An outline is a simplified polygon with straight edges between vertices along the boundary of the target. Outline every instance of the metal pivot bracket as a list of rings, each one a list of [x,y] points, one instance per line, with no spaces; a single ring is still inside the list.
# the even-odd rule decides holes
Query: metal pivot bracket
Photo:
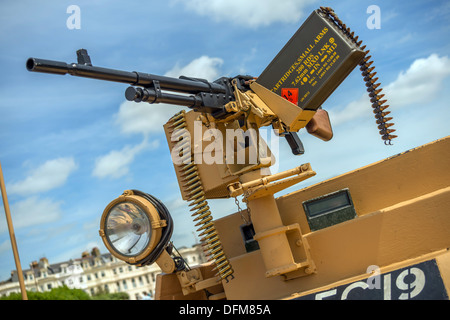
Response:
[[[183,293],[184,294],[186,295],[190,293],[196,292],[194,285],[199,282],[203,280],[203,278],[199,269],[191,269],[193,270],[183,271],[177,272],[177,276],[179,280]]]
[[[307,240],[302,234],[299,224],[284,225],[280,215],[274,195],[276,193],[315,175],[309,163],[307,163],[293,169],[276,174],[265,176],[249,173],[238,182],[228,185],[229,194],[233,197],[244,194],[247,205],[252,214],[252,221],[255,232],[254,238],[258,243],[266,270],[265,277],[271,277],[282,275],[286,280],[308,275],[314,273],[316,269],[314,263],[311,258],[309,245]]]
[[[194,268],[194,269],[177,272],[177,276],[182,289],[183,294],[185,295],[216,286],[221,284],[221,277],[204,278],[200,269],[201,268]]]
[[[289,241],[291,247],[295,246],[297,250],[293,250],[295,253],[292,260],[288,263],[271,269],[266,271],[266,277],[270,277],[278,275],[284,275],[285,280],[291,279],[297,277],[314,273],[316,269],[314,263],[311,258],[309,245],[306,238],[303,237],[298,222],[290,225],[276,228],[255,234],[254,239],[259,242],[265,238],[285,234]],[[295,274],[290,274],[291,272],[295,272]]]

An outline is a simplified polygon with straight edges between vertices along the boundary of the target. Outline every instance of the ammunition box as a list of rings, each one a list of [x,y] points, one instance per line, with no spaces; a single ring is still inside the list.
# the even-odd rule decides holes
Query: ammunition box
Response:
[[[322,12],[315,10],[308,18],[258,78],[256,82],[271,91],[283,97],[304,110],[317,110],[338,86],[359,63],[365,54],[352,39]]]

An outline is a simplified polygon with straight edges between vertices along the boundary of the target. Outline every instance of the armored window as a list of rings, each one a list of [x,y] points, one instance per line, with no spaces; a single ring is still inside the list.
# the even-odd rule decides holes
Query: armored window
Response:
[[[244,241],[246,252],[249,252],[254,251],[259,249],[259,246],[257,241],[253,238],[255,234],[255,230],[254,229],[253,224],[245,224],[240,227],[242,236]]]
[[[312,199],[303,202],[303,205],[311,231],[315,231],[324,228],[355,218],[356,214],[350,194],[349,189],[343,189],[338,191]]]

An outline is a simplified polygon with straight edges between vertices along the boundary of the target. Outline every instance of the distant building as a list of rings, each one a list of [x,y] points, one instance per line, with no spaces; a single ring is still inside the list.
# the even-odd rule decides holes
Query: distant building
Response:
[[[127,292],[132,300],[136,300],[146,298],[143,294],[147,293],[154,297],[156,275],[161,272],[159,268],[155,263],[149,266],[138,267],[126,264],[109,253],[101,254],[98,248],[94,248],[91,252],[83,252],[81,258],[54,264],[50,264],[47,258],[41,258],[39,262],[35,261],[30,264],[30,268],[23,271],[25,286],[27,291],[36,291],[40,292],[49,291],[53,288],[65,285],[71,288],[81,289],[91,295],[101,292],[107,292],[111,293],[122,292]],[[206,261],[200,245],[189,248],[180,248],[179,252],[186,262],[191,266],[202,263]],[[11,272],[11,278],[0,283],[0,296],[6,296],[14,292],[20,293],[17,271],[15,270]]]

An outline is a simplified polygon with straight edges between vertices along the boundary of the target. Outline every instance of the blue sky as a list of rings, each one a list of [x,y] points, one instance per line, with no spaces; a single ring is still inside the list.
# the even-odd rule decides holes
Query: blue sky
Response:
[[[320,6],[331,6],[345,23],[355,31],[371,51],[379,77],[389,102],[398,136],[393,146],[385,146],[379,136],[360,71],[356,68],[322,106],[329,111],[335,136],[327,143],[301,132],[300,136],[306,149],[305,155],[294,157],[283,139],[279,142],[280,150],[276,170],[281,171],[309,162],[318,175],[295,188],[307,186],[446,136],[450,133],[448,122],[450,94],[449,75],[450,3],[446,1],[371,1],[223,1],[205,0],[131,1],[20,1],[0,2],[0,69],[0,155],[22,266],[26,269],[30,262],[45,256],[53,263],[80,257],[81,252],[96,246],[106,252],[98,233],[100,216],[107,204],[127,189],[139,189],[160,198],[168,207],[175,221],[174,240],[177,247],[194,244],[194,226],[186,204],[182,200],[161,125],[180,107],[125,102],[124,92],[128,85],[72,77],[31,73],[24,68],[28,56],[70,62],[76,61],[75,50],[87,48],[94,65],[177,77],[181,75],[204,77],[211,81],[223,76],[242,74],[259,75],[312,11]],[[15,267],[3,207],[0,211],[0,280],[6,280]],[[212,214],[216,219],[237,210],[233,199],[212,202]],[[370,15],[366,10],[371,4],[380,7],[381,29],[368,29],[366,22]],[[71,14],[66,11],[70,5],[80,6],[81,29],[68,29],[66,22]]]

